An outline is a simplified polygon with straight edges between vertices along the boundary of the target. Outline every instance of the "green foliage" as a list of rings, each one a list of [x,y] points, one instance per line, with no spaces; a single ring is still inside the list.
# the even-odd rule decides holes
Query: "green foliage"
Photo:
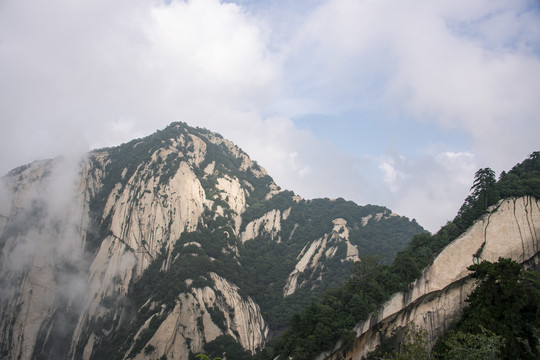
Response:
[[[177,145],[179,153],[162,160],[151,161],[151,155],[161,146],[174,144],[169,140],[183,134],[194,134],[206,142],[206,157],[199,166],[194,167],[208,198],[225,210],[224,216],[216,216],[214,209],[207,209],[198,230],[182,234],[170,255],[164,248],[141,277],[131,285],[128,295],[134,316],[130,324],[117,327],[111,337],[98,344],[96,354],[125,354],[130,345],[120,339],[121,335],[127,339],[164,305],[165,313],[172,310],[180,294],[199,287],[214,286],[208,272],[214,272],[239,286],[241,294],[251,296],[258,304],[271,329],[279,332],[285,329],[290,320],[290,327],[274,346],[275,353],[300,359],[309,359],[329,348],[339,339],[350,345],[355,336],[350,330],[359,321],[367,319],[394,292],[405,289],[446,245],[462,233],[500,197],[540,193],[539,168],[539,153],[535,154],[495,182],[493,173],[489,168],[481,169],[477,173],[469,196],[455,219],[434,235],[427,234],[414,220],[390,216],[390,210],[379,206],[359,206],[350,201],[322,199],[297,202],[293,200],[294,192],[283,191],[266,200],[272,180],[269,176],[257,176],[251,171],[241,169],[242,156],[229,151],[224,143],[214,144],[210,139],[217,136],[205,130],[177,123],[153,135],[108,150],[103,187],[91,202],[96,230],[88,234],[89,243],[98,244],[109,232],[111,217],[99,218],[107,198],[115,186],[134,176],[144,176],[145,167],[161,171],[160,184],[166,184],[177,171],[182,155],[194,150],[190,141],[184,147]],[[241,230],[249,223],[273,209],[284,211],[290,209],[290,215],[281,221],[281,231],[276,235],[280,240],[265,234],[243,244],[237,239],[232,228],[231,211],[216,186],[218,177],[225,175],[237,178],[246,187],[248,208],[243,215]],[[288,275],[294,270],[298,255],[306,246],[332,232],[332,219],[345,218],[349,231],[349,241],[358,247],[363,262],[341,261],[346,251],[345,245],[329,237],[328,244],[336,247],[337,255],[333,258],[324,254],[321,260],[324,265],[299,274],[299,287],[293,295],[283,298],[283,289]],[[220,354],[232,358],[234,338],[221,338],[211,346],[230,348]],[[209,310],[213,321],[224,329],[226,316],[215,306]],[[149,329],[135,347],[139,353],[152,335]],[[207,175],[203,169],[215,161],[214,174]],[[382,212],[383,220],[366,219]],[[110,304],[113,299],[104,299],[104,305]],[[151,298],[155,305],[144,305]],[[260,354],[271,357],[267,349]],[[167,261],[168,271],[162,270]],[[410,242],[409,249],[402,250]]]
[[[444,341],[447,351],[441,358],[447,360],[491,360],[500,358],[500,350],[503,344],[501,335],[499,336],[492,332],[481,328],[481,333],[467,333],[460,331],[450,333]]]
[[[462,234],[493,205],[502,198],[540,194],[540,187],[534,187],[535,182],[540,180],[540,152],[535,152],[524,162],[515,166],[508,174],[503,173],[499,181],[495,183],[495,174],[490,168],[481,169],[476,172],[475,179],[471,188],[472,193],[466,199],[453,221],[445,225],[435,235],[425,234],[419,234],[414,236],[406,250],[399,252],[393,265],[397,271],[402,272],[406,283],[414,281],[425,267],[430,264],[442,249]],[[482,249],[479,249],[480,254]]]
[[[217,325],[221,330],[225,332],[227,331],[227,327],[225,315],[223,313],[219,308],[215,307],[211,307],[207,309],[211,317],[213,323]]]
[[[275,209],[278,210],[283,211],[294,205],[294,199],[293,201],[294,193],[291,191],[281,191],[280,193],[276,194],[266,201],[262,201],[258,202],[253,205],[248,207],[243,214],[242,219],[242,225],[240,231],[245,231],[246,225],[250,222],[256,219],[261,217],[268,212]]]
[[[471,188],[472,192],[466,199],[453,222],[458,228],[460,232],[464,232],[468,228],[481,216],[487,211],[488,207],[497,203],[501,198],[520,197],[529,195],[540,199],[540,152],[533,152],[529,157],[521,163],[514,166],[508,173],[502,172],[497,182],[495,182],[495,174],[491,169],[487,168],[479,169],[475,175],[475,179]]]
[[[139,279],[131,284],[128,295],[129,301],[128,305],[137,310],[130,323],[122,326],[109,337],[105,339],[97,346],[95,358],[102,356],[113,359],[122,358],[124,353],[129,349],[130,341],[146,320],[153,316],[148,328],[141,332],[130,353],[132,357],[141,351],[153,335],[163,320],[174,307],[176,301],[181,301],[178,295],[193,288],[211,287],[215,286],[208,273],[212,271],[220,272],[221,267],[230,267],[233,272],[239,268],[232,254],[224,254],[221,250],[237,240],[219,229],[212,231],[208,229],[202,229],[201,231],[186,233],[176,243],[171,256],[173,260],[169,265],[168,271],[162,271],[163,265],[167,258],[167,254],[164,250],[150,265]],[[213,321],[218,325],[224,327],[225,316],[215,307],[210,313]],[[161,316],[156,316],[163,309],[160,305],[164,305],[165,313]],[[211,261],[211,256],[219,256],[220,260]],[[152,300],[159,305],[151,307]],[[193,281],[188,285],[185,281],[189,279]],[[97,325],[97,329],[104,328]]]
[[[150,322],[147,328],[141,331],[130,353],[130,357],[134,356],[139,353],[152,337],[155,333],[165,318],[158,316],[154,316]],[[144,350],[145,355],[155,351],[155,347],[149,344]]]
[[[495,174],[490,168],[484,168],[478,170],[475,175],[475,179],[471,188],[471,194],[465,199],[464,203],[459,210],[457,215],[453,222],[459,229],[462,232],[469,228],[478,218],[487,212],[489,206],[494,205],[500,198],[500,192],[496,183]]]
[[[274,350],[282,359],[291,356],[296,359],[311,359],[321,352],[330,348],[338,340],[350,340],[351,330],[357,322],[366,318],[376,310],[378,304],[388,299],[391,294],[399,288],[399,280],[387,265],[381,265],[379,260],[371,255],[362,258],[360,262],[356,264],[352,276],[344,286],[331,289],[324,294],[321,301],[313,300],[303,313],[294,315],[290,323],[290,327],[280,339],[276,342]]]
[[[159,183],[162,185],[167,184],[172,177],[176,174],[179,168],[182,158],[177,155],[179,154],[174,153],[170,153],[167,157],[165,161],[164,167],[164,171],[160,177]]]
[[[351,229],[350,234],[350,242],[358,247],[360,256],[367,255],[373,255],[381,257],[382,264],[391,264],[399,251],[405,248],[409,245],[411,238],[417,234],[426,234],[413,218],[412,222],[406,217],[393,216],[388,218],[383,221],[370,221],[368,226],[364,226]]]
[[[494,263],[483,261],[470,267],[472,277],[477,279],[478,285],[467,299],[468,305],[463,312],[463,316],[458,325],[458,330],[466,333],[481,334],[485,329],[502,338],[503,342],[501,353],[503,359],[536,359],[540,357],[538,334],[540,327],[540,275],[534,271],[524,271],[521,265],[509,259],[500,258],[498,262]]]
[[[476,200],[482,207],[487,208],[489,204],[492,204],[498,201],[500,197],[499,192],[496,188],[496,180],[495,173],[492,169],[488,168],[484,168],[479,170],[475,174],[475,179],[471,188],[472,192],[472,195]]]
[[[399,351],[394,350],[391,354],[384,356],[389,360],[430,360],[435,358],[431,351],[431,347],[428,340],[428,332],[424,329],[412,323],[406,328],[404,338],[400,345]]]
[[[221,335],[212,341],[204,345],[204,352],[211,355],[206,358],[210,358],[217,359],[224,358],[238,360],[250,360],[252,357],[250,353],[244,349],[241,345],[236,342],[232,336],[228,335]]]
[[[176,243],[171,255],[173,259],[167,272],[162,271],[162,266],[167,257],[167,253],[163,252],[146,270],[140,279],[131,285],[130,295],[135,302],[136,307],[140,307],[150,298],[156,299],[165,304],[170,308],[174,306],[175,300],[179,294],[188,290],[186,280],[190,279],[192,282],[189,288],[201,288],[214,285],[207,273],[214,271],[220,274],[238,271],[238,266],[232,254],[225,254],[222,250],[231,244],[236,244],[237,239],[229,233],[218,228],[213,231],[207,228],[203,228],[198,231],[185,233]]]
[[[213,358],[205,354],[199,354],[195,356],[197,358],[201,360],[221,360],[221,358],[217,357],[215,357]]]
[[[147,355],[149,355],[155,351],[155,347],[152,345],[147,345],[144,350],[144,354]]]
[[[194,134],[206,143],[206,156],[199,166],[193,168],[199,178],[208,198],[225,209],[225,216],[215,216],[215,211],[207,210],[203,216],[206,227],[192,233],[184,233],[170,256],[164,250],[152,263],[141,277],[131,285],[129,296],[138,310],[149,298],[158,301],[169,309],[173,307],[179,293],[187,291],[193,287],[202,287],[212,285],[207,272],[213,271],[238,285],[243,294],[252,296],[256,300],[272,329],[283,329],[294,312],[300,311],[308,303],[311,296],[318,296],[331,285],[343,285],[352,270],[352,261],[342,262],[340,256],[345,254],[346,246],[337,244],[337,257],[324,260],[325,267],[300,275],[306,283],[292,295],[283,299],[283,288],[288,275],[292,272],[297,261],[296,257],[307,244],[331,232],[333,227],[332,220],[339,217],[346,219],[351,228],[350,241],[359,247],[362,254],[376,251],[375,243],[385,244],[379,254],[390,260],[398,250],[403,248],[412,235],[423,230],[419,225],[406,219],[394,218],[379,222],[372,221],[366,226],[361,226],[362,218],[377,213],[390,214],[387,208],[375,206],[360,206],[342,199],[335,200],[323,199],[297,202],[293,200],[294,192],[283,191],[266,200],[272,180],[269,176],[255,176],[252,171],[241,170],[242,156],[233,155],[224,143],[210,141],[215,135],[203,129],[193,128],[181,123],[173,123],[167,128],[148,137],[130,142],[114,148],[106,149],[108,156],[102,188],[91,203],[95,214],[100,214],[107,198],[115,186],[134,176],[143,176],[146,166],[153,171],[161,170],[160,184],[166,184],[177,171],[182,158],[173,152],[165,159],[152,160],[152,154],[163,146],[173,146],[172,139],[182,135]],[[264,236],[240,245],[229,225],[231,221],[228,205],[221,197],[216,186],[218,177],[225,175],[236,177],[246,187],[248,207],[243,216],[242,231],[246,224],[273,209],[284,211],[290,208],[291,212],[287,220],[282,220],[281,243]],[[107,217],[103,220],[97,215],[94,217],[97,230],[88,236],[97,244],[109,233],[111,217]],[[194,150],[188,140],[185,145],[177,145],[180,155]],[[137,316],[141,321],[153,314],[145,306]],[[204,169],[215,161],[214,174],[204,174]],[[174,259],[165,273],[161,270],[167,259]],[[236,259],[231,249],[237,249],[241,263]],[[190,285],[185,284],[188,279],[192,281]],[[187,243],[198,243],[201,247]],[[100,165],[96,157],[95,164]]]
[[[254,275],[249,282],[241,282],[243,288],[260,305],[261,310],[271,329],[282,330],[286,327],[293,314],[299,312],[309,304],[312,297],[319,298],[328,288],[344,285],[353,270],[353,261],[341,261],[346,255],[346,245],[330,238],[326,246],[336,246],[337,252],[334,257],[324,259],[324,268],[313,269],[299,274],[298,283],[306,282],[295,293],[284,298],[283,291],[287,277],[293,270],[298,261],[297,257],[304,247],[332,232],[334,218],[344,218],[350,230],[349,239],[351,243],[358,246],[361,255],[369,252],[363,248],[368,247],[385,260],[404,247],[413,235],[425,231],[414,221],[410,221],[406,218],[395,217],[383,218],[378,221],[373,220],[364,225],[363,219],[370,215],[374,218],[377,213],[390,215],[390,210],[379,206],[359,206],[353,202],[342,199],[331,200],[327,199],[316,199],[308,201],[290,202],[292,194],[275,195],[276,201],[273,206],[284,208],[289,205],[291,210],[287,219],[281,222],[281,242],[262,236],[247,242],[240,249],[242,264],[247,273]],[[387,245],[376,252],[378,243]]]
[[[467,333],[460,331],[454,331],[449,334],[444,341],[445,348],[443,353],[439,353],[431,348],[429,341],[429,333],[424,329],[412,323],[403,332],[402,329],[395,329],[390,339],[386,339],[385,342],[397,341],[397,349],[385,352],[384,355],[380,355],[380,348],[367,358],[372,359],[401,360],[433,359],[446,360],[490,360],[499,359],[500,351],[502,344],[502,337],[495,334],[482,328],[482,332],[477,334]]]
[[[515,166],[507,173],[503,172],[500,177],[497,186],[503,198],[512,197],[518,197],[527,195],[531,195],[537,198],[540,198],[540,152],[536,151],[531,154],[528,159]]]
[[[204,134],[201,138],[206,143],[206,155],[199,167],[194,169],[199,179],[201,179],[201,183],[207,194],[207,198],[213,200],[216,193],[215,185],[217,184],[217,173],[221,176],[226,175],[237,178],[241,183],[248,184],[250,189],[247,193],[247,205],[254,206],[264,202],[266,196],[270,190],[270,186],[273,182],[272,178],[267,175],[258,176],[248,169],[241,170],[242,159],[242,155],[239,156],[233,155],[224,143],[213,144]],[[211,162],[215,162],[214,174],[208,176],[203,171]],[[254,162],[254,170],[260,170],[259,166]],[[239,153],[243,153],[239,148]]]

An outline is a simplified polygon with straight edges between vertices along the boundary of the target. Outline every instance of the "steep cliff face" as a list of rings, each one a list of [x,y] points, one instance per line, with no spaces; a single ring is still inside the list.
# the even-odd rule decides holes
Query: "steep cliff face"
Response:
[[[345,260],[358,261],[358,249],[349,242],[349,230],[345,219],[339,218],[333,220],[334,227],[331,232],[305,246],[297,257],[298,261],[295,266],[295,269],[289,275],[283,290],[284,297],[291,295],[300,287],[304,284],[297,282],[300,275],[310,270],[311,274],[314,274],[316,269],[324,268],[324,263],[320,259],[331,259],[337,254],[339,244],[345,244],[346,248]]]
[[[168,254],[161,267],[166,270],[172,260],[170,255],[177,240],[185,231],[194,231],[204,224],[203,211],[215,208],[215,216],[222,216],[225,207],[237,229],[246,203],[244,191],[237,178],[209,168],[201,179],[194,173],[207,157],[207,142],[214,146],[223,145],[238,157],[242,168],[249,172],[256,165],[234,145],[208,132],[201,132],[198,137],[177,124],[178,133],[172,133],[170,138],[164,137],[154,146],[147,144],[148,140],[133,142],[125,155],[118,149],[96,151],[81,163],[69,163],[64,159],[34,163],[11,173],[4,179],[3,216],[2,242],[3,248],[1,270],[4,287],[2,294],[2,350],[12,358],[31,358],[43,354],[56,354],[59,340],[52,344],[48,336],[62,326],[69,328],[61,341],[71,342],[69,353],[74,356],[91,357],[93,347],[102,336],[89,331],[89,327],[107,318],[118,319],[126,315],[111,305],[127,294],[130,286],[160,254]],[[264,344],[264,322],[256,305],[248,298],[250,313],[240,332],[258,334],[253,341],[242,340],[247,349],[253,350]],[[215,194],[208,199],[201,182],[211,177],[214,181],[206,188]],[[257,169],[250,176],[265,176],[264,170]],[[218,287],[226,283],[219,282],[214,285],[216,291],[232,293]],[[64,307],[68,308],[69,322],[62,313]],[[220,201],[226,204],[216,206]]]
[[[309,296],[347,278],[353,262],[370,246],[389,236],[385,233],[377,234],[374,228],[391,226],[398,239],[394,252],[404,247],[413,234],[424,231],[419,225],[404,218],[391,216],[388,209],[375,206],[362,207],[342,199],[307,201],[279,188],[262,168],[231,142],[212,132],[176,123],[150,136],[116,147],[93,151],[83,160],[59,159],[37,162],[15,169],[0,180],[0,357],[10,359],[57,358],[88,359],[167,358],[186,359],[224,336],[252,353],[264,346],[272,331],[278,330],[288,322],[289,312],[299,308],[309,300]],[[296,308],[286,309],[284,297]]]
[[[259,236],[263,233],[269,234],[272,240],[278,242],[282,241],[279,235],[281,231],[281,221],[287,219],[288,213],[286,210],[282,215],[281,210],[275,209],[265,214],[261,217],[250,222],[246,227],[245,231],[241,233],[240,238],[243,242],[254,239]]]
[[[163,356],[174,359],[188,359],[190,351],[196,353],[203,352],[204,344],[214,340],[221,335],[232,335],[245,349],[254,350],[263,344],[268,334],[268,328],[262,318],[259,308],[251,298],[243,298],[239,293],[238,287],[214,273],[209,274],[216,285],[213,287],[195,288],[190,291],[179,294],[180,301],[176,302],[174,309],[168,314],[147,343],[145,347],[152,349],[152,356],[159,358]],[[154,318],[161,315],[157,314],[147,320],[138,333],[139,338],[147,328]],[[135,359],[143,359],[148,357],[143,353],[136,354]]]
[[[540,262],[540,200],[530,197],[523,197],[504,200],[492,208],[490,212],[479,220],[464,234],[449,245],[437,256],[432,265],[425,269],[421,277],[412,284],[409,291],[397,293],[377,311],[377,315],[366,321],[358,324],[355,329],[358,335],[352,350],[340,350],[339,343],[332,353],[321,354],[320,359],[328,357],[337,359],[344,355],[346,359],[361,359],[376,348],[380,344],[383,337],[389,338],[393,330],[406,327],[411,321],[427,330],[432,344],[447,330],[450,325],[460,317],[467,297],[474,287],[474,281],[469,276],[468,266],[483,260],[495,262],[500,257],[510,258],[527,266],[537,266]]]

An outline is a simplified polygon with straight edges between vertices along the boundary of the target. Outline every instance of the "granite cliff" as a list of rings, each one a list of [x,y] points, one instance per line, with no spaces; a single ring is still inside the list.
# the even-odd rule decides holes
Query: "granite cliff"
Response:
[[[540,264],[540,201],[533,197],[528,196],[503,200],[490,208],[488,212],[462,235],[446,247],[422,273],[421,277],[411,284],[408,291],[394,294],[391,299],[381,306],[374,316],[365,321],[358,323],[354,330],[357,335],[353,345],[347,349],[342,348],[341,344],[337,344],[333,350],[320,355],[318,359],[328,358],[333,359],[363,359],[379,345],[384,338],[389,339],[397,329],[403,329],[413,323],[426,330],[429,335],[428,341],[433,345],[440,336],[444,334],[453,323],[459,319],[467,297],[474,288],[475,282],[469,276],[468,266],[483,260],[495,262],[501,257],[512,259],[529,268],[538,268]]]
[[[165,129],[143,139],[138,139],[117,147],[95,150],[83,159],[60,158],[35,162],[15,169],[0,180],[0,357],[8,359],[129,359],[188,359],[216,344],[250,355],[263,347],[273,334],[286,326],[292,313],[329,287],[346,281],[355,260],[374,249],[390,261],[413,235],[424,231],[417,223],[379,206],[360,206],[342,199],[305,200],[279,188],[265,170],[234,144],[217,134],[181,123],[174,123]]]

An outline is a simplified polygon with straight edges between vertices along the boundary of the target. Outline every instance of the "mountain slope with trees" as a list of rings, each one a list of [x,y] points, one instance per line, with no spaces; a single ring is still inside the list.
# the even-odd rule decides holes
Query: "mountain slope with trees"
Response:
[[[502,199],[509,199],[529,196],[534,200],[540,197],[540,152],[533,152],[529,158],[513,167],[508,173],[503,172],[497,182],[494,172],[488,168],[481,169],[476,172],[470,195],[466,199],[453,221],[445,225],[435,234],[422,233],[414,236],[408,247],[399,253],[390,265],[383,264],[375,257],[366,257],[356,264],[351,277],[344,286],[327,291],[320,300],[315,300],[302,312],[293,317],[289,330],[275,343],[273,348],[266,351],[266,358],[277,356],[281,358],[312,359],[321,353],[330,350],[338,343],[343,351],[347,352],[353,345],[357,334],[353,329],[359,322],[367,320],[394,294],[409,290],[412,284],[433,261],[442,250],[466,232],[476,222],[491,211],[496,211],[493,207]],[[486,241],[471,256],[477,259],[481,258]],[[537,200],[531,201],[532,210],[536,209]]]

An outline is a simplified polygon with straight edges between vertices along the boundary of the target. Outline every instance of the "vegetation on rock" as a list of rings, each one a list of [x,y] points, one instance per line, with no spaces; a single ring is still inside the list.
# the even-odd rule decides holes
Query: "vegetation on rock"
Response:
[[[94,186],[88,194],[91,221],[84,233],[87,258],[108,252],[108,256],[129,254],[131,263],[113,276],[108,288],[95,297],[93,314],[70,314],[69,330],[82,323],[78,343],[69,345],[69,333],[63,337],[55,355],[61,357],[69,351],[76,359],[91,349],[91,358],[126,359],[141,356],[167,359],[160,344],[151,340],[174,309],[190,303],[196,313],[193,326],[188,336],[180,335],[190,350],[194,339],[188,337],[204,334],[205,323],[211,322],[212,338],[196,342],[203,355],[190,354],[191,359],[208,357],[247,360],[253,355],[239,344],[240,335],[231,325],[235,310],[224,301],[225,295],[216,287],[222,277],[233,289],[234,295],[253,305],[263,331],[268,326],[275,341],[256,355],[257,359],[312,359],[339,341],[345,349],[353,344],[356,334],[352,329],[357,323],[374,315],[381,304],[397,291],[406,290],[442,249],[465,231],[502,198],[527,195],[540,197],[540,153],[536,152],[496,180],[494,172],[487,167],[476,172],[470,194],[454,219],[432,236],[413,220],[395,215],[386,207],[371,205],[361,206],[341,198],[302,200],[291,191],[281,191],[267,174],[240,149],[217,134],[181,123],[174,123],[161,131],[116,147],[92,151],[90,158],[90,180]],[[462,349],[482,343],[495,345],[481,351],[500,351],[507,359],[516,354],[524,358],[538,355],[539,284],[535,276],[517,271],[513,264],[501,261],[501,265],[478,264],[472,275],[478,277],[480,295],[471,295],[469,307],[454,334],[444,341],[448,358],[464,357]],[[195,195],[187,200],[177,200],[180,205],[196,203],[184,216],[173,231],[172,223],[181,216],[170,208],[173,185],[179,183],[179,169],[186,174]],[[149,198],[164,214],[161,227],[146,239],[138,234],[153,226],[152,216],[131,217],[138,207],[146,207],[145,198]],[[47,326],[61,317],[51,317],[45,321],[37,342],[44,356],[53,354],[47,348],[52,341]],[[393,355],[412,354],[421,359],[422,335],[413,332],[403,351]],[[20,223],[40,217],[40,205],[35,203],[32,208],[19,211]],[[0,236],[0,247],[10,237],[17,236],[23,227],[16,222]],[[203,292],[212,294],[212,300],[192,300]],[[126,212],[113,218],[112,204]],[[106,243],[119,246],[100,249]],[[524,291],[528,294],[518,299],[517,294]],[[112,221],[118,233],[112,234]]]
[[[473,265],[468,269],[472,271],[471,277],[477,280],[477,286],[467,299],[468,306],[463,310],[463,315],[456,328],[458,332],[479,336],[487,332],[494,334],[501,339],[501,359],[539,359],[540,353],[538,335],[540,331],[540,274],[533,270],[528,272],[518,263],[509,259],[501,258],[495,263],[486,261]],[[451,337],[444,342],[447,352],[456,353],[455,347],[451,345],[460,338]]]
[[[540,196],[540,152],[533,152],[529,158],[514,167],[507,173],[502,173],[497,182],[494,173],[490,168],[481,169],[476,173],[470,195],[465,201],[454,220],[445,225],[435,234],[421,233],[414,236],[406,249],[398,253],[391,265],[386,265],[372,257],[364,257],[355,267],[351,277],[344,286],[332,289],[322,295],[321,300],[313,300],[309,306],[300,313],[294,315],[290,323],[290,327],[280,339],[275,342],[272,351],[267,352],[266,359],[277,356],[281,359],[292,357],[299,360],[312,359],[320,353],[330,349],[339,340],[344,341],[342,348],[346,348],[354,335],[350,330],[361,320],[365,320],[385,301],[395,292],[406,290],[410,283],[420,276],[422,270],[429,265],[442,249],[462,234],[478,219],[502,198],[530,195],[535,197]],[[524,338],[532,345],[532,340],[527,335],[520,333],[519,338]],[[485,326],[486,329],[493,330],[490,326]]]
[[[345,284],[353,269],[354,259],[347,259],[347,245],[337,234],[333,234],[334,220],[340,218],[345,220],[350,244],[356,247],[360,256],[371,254],[377,257],[377,262],[388,264],[408,243],[415,234],[426,232],[421,226],[405,217],[395,216],[385,207],[371,205],[361,206],[343,199],[325,199],[301,200],[291,191],[277,191],[271,178],[242,152],[216,134],[180,123],[173,123],[169,127],[146,138],[133,141],[115,148],[95,151],[105,155],[103,185],[92,201],[95,222],[99,230],[92,239],[96,248],[104,237],[109,235],[110,217],[100,217],[106,202],[115,187],[124,187],[127,180],[158,175],[160,187],[166,186],[177,170],[181,161],[187,161],[199,180],[211,207],[207,206],[195,231],[185,232],[175,241],[172,249],[163,247],[141,276],[133,280],[126,297],[132,317],[131,321],[114,325],[113,312],[94,325],[95,332],[100,333],[115,327],[115,332],[97,343],[94,355],[105,354],[112,358],[121,358],[129,348],[131,357],[142,351],[150,351],[147,343],[162,322],[182,298],[181,293],[189,293],[194,289],[215,286],[209,273],[215,273],[239,287],[240,294],[251,297],[258,305],[272,333],[278,333],[286,329],[293,314],[300,311],[329,288]],[[312,243],[326,237],[333,251],[323,253],[317,263],[299,273],[297,286],[291,294],[284,296],[284,288],[299,259],[299,254]],[[239,214],[233,211],[218,185],[218,178],[237,179],[246,196],[246,208]],[[256,228],[255,237],[242,243],[238,237],[251,222],[261,218],[270,211],[280,211],[275,236]],[[205,155],[196,162],[189,160],[194,148],[193,135],[205,143]],[[208,309],[214,323],[226,334],[223,313],[215,306]],[[131,340],[144,323],[153,319],[135,342]],[[164,159],[155,155],[162,148],[173,149]],[[356,296],[352,302],[362,309],[365,301]],[[238,234],[235,229],[235,218],[241,214],[241,225]],[[355,317],[344,321],[348,328],[359,317]],[[235,338],[220,338],[219,344],[228,343]],[[111,309],[116,300],[108,298],[106,302]],[[334,338],[327,336],[324,341],[328,342]],[[223,211],[220,215],[217,211],[218,205]]]
[[[500,258],[497,262],[482,261],[481,263],[470,266],[471,277],[477,280],[477,285],[466,301],[468,305],[464,308],[462,317],[452,330],[440,339],[433,350],[427,340],[428,336],[427,332],[414,324],[410,325],[398,350],[381,356],[386,359],[395,360],[438,359],[443,360],[538,359],[540,355],[538,335],[540,331],[540,274],[533,270],[524,270],[521,264],[506,258]],[[375,353],[371,358],[376,358]]]

